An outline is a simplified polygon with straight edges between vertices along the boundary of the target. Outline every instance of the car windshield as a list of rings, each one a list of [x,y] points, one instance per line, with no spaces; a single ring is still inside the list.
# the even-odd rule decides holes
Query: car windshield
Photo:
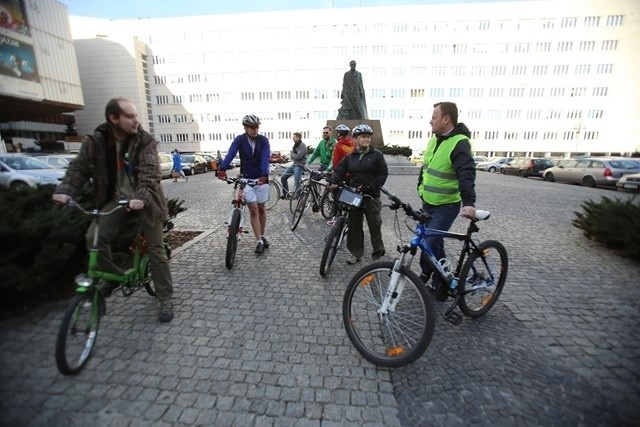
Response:
[[[194,156],[190,155],[184,155],[180,157],[183,162],[189,163],[193,163],[195,159]]]
[[[49,169],[55,169],[54,167],[46,163],[31,157],[21,156],[4,156],[0,158],[0,159],[11,168],[17,170],[26,170]]]
[[[634,161],[628,160],[613,160],[615,161],[610,161],[610,164],[612,168],[619,169],[636,169],[640,166]]]

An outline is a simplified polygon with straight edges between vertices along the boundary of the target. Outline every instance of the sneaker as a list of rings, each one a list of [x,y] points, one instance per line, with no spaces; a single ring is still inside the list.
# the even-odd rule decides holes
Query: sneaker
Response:
[[[285,200],[289,198],[288,194],[284,194],[280,196],[280,199]]]
[[[385,250],[380,251],[374,252],[372,254],[372,260],[374,260],[374,261],[379,259],[383,256],[385,255]]]
[[[102,294],[106,297],[111,296],[114,290],[115,290],[122,285],[121,284],[117,282],[112,282],[104,280],[100,280],[98,284],[98,288]]]
[[[159,318],[158,318],[160,322],[168,322],[172,320],[174,316],[173,311],[173,306],[171,302],[161,302],[160,310],[159,314]]]
[[[258,242],[255,250],[255,254],[259,255],[263,253],[264,251],[264,244],[261,240],[260,242]]]
[[[189,178],[185,176],[185,182],[189,182],[188,181]]]
[[[355,264],[361,261],[362,259],[362,257],[357,257],[352,255],[347,259],[346,263],[351,265]]]
[[[326,223],[328,226],[332,226],[335,225],[336,219],[336,217],[333,217],[333,218],[327,221]]]
[[[263,236],[262,235],[262,240],[264,249],[265,249],[269,248],[270,244],[267,239]]]

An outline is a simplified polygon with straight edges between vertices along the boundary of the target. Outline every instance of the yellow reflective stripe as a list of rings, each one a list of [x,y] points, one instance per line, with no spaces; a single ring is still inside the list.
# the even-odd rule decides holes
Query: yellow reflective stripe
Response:
[[[428,192],[440,194],[457,194],[458,192],[458,188],[444,188],[425,185],[424,184],[423,189]]]

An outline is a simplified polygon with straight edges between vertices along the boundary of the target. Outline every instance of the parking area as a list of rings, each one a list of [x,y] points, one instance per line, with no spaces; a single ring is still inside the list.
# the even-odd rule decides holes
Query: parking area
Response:
[[[495,307],[483,318],[450,325],[438,317],[434,339],[421,359],[402,369],[381,369],[363,360],[351,345],[342,326],[342,295],[347,282],[360,266],[347,266],[341,252],[327,279],[317,273],[328,227],[318,214],[305,215],[295,232],[289,231],[290,212],[281,200],[268,214],[267,234],[272,246],[260,257],[254,256],[251,234],[241,241],[233,271],[224,267],[226,222],[231,188],[210,173],[197,175],[184,182],[162,181],[168,197],[183,199],[188,210],[175,219],[177,229],[204,230],[202,236],[176,252],[171,262],[176,291],[176,318],[167,325],[156,322],[156,304],[145,294],[110,297],[92,360],[78,376],[69,378],[57,373],[53,354],[55,338],[64,308],[61,304],[0,326],[0,425],[268,425],[434,425],[439,426],[496,425],[639,425],[640,417],[640,266],[586,239],[570,223],[584,201],[605,196],[630,197],[611,191],[477,172],[478,208],[492,211],[491,219],[480,224],[479,238],[500,240],[509,251],[510,267],[506,287]],[[391,175],[386,186],[402,198],[418,206],[415,175]],[[394,231],[394,213],[383,210],[383,235],[389,260],[400,241]],[[404,241],[411,235],[399,216]],[[458,218],[453,229],[462,231],[465,221]],[[440,315],[447,305],[437,304]]]

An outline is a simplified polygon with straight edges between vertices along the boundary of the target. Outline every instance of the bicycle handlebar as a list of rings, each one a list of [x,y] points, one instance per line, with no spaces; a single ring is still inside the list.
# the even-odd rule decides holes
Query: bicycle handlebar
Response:
[[[259,184],[259,180],[257,179],[252,179],[244,178],[240,177],[234,178],[227,177],[225,181],[228,184],[232,184],[238,182],[244,185],[254,186]]]
[[[394,195],[390,192],[384,187],[380,187],[380,191],[387,195],[393,203],[388,207],[392,210],[397,210],[402,208],[406,214],[415,220],[421,223],[427,222],[431,217],[431,215],[422,209],[418,210],[413,209],[410,204],[402,202],[398,197]]]
[[[125,199],[117,201],[117,205],[112,209],[108,211],[101,211],[98,209],[88,210],[84,208],[73,199],[69,199],[69,200],[66,204],[62,204],[54,202],[54,204],[60,205],[72,208],[76,208],[85,214],[95,216],[107,216],[113,213],[119,209],[126,208],[129,204],[129,200]]]

